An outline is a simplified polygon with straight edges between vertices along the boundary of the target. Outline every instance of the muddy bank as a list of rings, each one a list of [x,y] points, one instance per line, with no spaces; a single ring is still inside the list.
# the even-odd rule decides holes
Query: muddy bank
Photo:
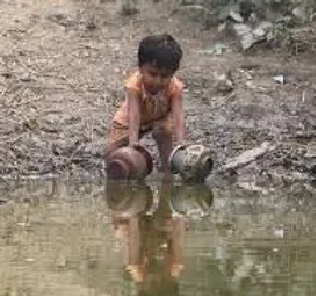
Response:
[[[177,36],[184,49],[183,65],[178,75],[185,83],[185,103],[188,137],[193,142],[209,144],[214,151],[217,169],[226,164],[227,160],[267,142],[276,147],[255,160],[229,171],[228,175],[248,180],[262,178],[282,183],[286,179],[310,179],[315,171],[316,148],[314,144],[316,128],[315,115],[316,78],[314,72],[316,61],[313,54],[308,52],[297,56],[291,56],[287,53],[264,49],[245,53],[238,51],[234,40],[223,38],[219,41],[215,30],[201,31],[201,25],[189,21],[181,15],[170,15],[170,2],[147,3],[138,14],[131,17],[119,15],[116,3],[109,1],[89,5],[83,2],[60,1],[56,4],[40,2],[36,5],[31,1],[25,0],[18,5],[5,0],[0,5],[3,18],[0,34],[0,93],[1,99],[0,122],[0,173],[3,178],[22,176],[81,175],[104,175],[103,152],[109,121],[123,97],[121,80],[136,63],[135,54],[137,43],[142,36],[149,33],[168,32]],[[156,158],[156,150],[149,136],[143,140]],[[226,44],[224,50],[217,50],[221,44]],[[284,80],[280,82],[280,74]]]

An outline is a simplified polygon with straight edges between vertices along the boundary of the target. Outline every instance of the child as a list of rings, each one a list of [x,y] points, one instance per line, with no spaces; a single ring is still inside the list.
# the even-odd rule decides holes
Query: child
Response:
[[[175,142],[180,143],[184,140],[185,128],[182,95],[183,83],[173,76],[179,67],[182,56],[182,51],[180,46],[171,35],[156,35],[145,37],[140,43],[138,49],[138,71],[131,76],[127,80],[125,84],[126,96],[125,100],[114,116],[112,124],[107,137],[105,158],[112,151],[119,147],[131,145],[131,146],[138,145],[140,139],[148,132],[152,132],[152,136],[157,144],[160,157],[160,171],[168,171],[168,158],[173,148],[173,136],[175,136]]]

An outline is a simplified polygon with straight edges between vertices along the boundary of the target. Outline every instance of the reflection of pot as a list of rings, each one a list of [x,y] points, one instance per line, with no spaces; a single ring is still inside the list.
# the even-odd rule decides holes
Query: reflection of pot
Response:
[[[185,214],[192,211],[200,211],[205,212],[210,209],[213,202],[214,197],[212,191],[206,186],[198,184],[192,184],[188,185],[174,186],[173,193],[171,199],[172,206],[175,211]]]
[[[133,184],[128,182],[108,181],[106,185],[106,192],[105,190],[107,205],[112,211],[127,212],[131,214],[135,214],[144,210],[151,207],[151,204],[153,199],[152,192],[149,186],[142,184]]]
[[[107,178],[111,180],[126,180],[135,179],[140,180],[144,179],[147,175],[151,173],[153,168],[153,164],[151,156],[149,152],[143,147],[139,145],[140,146],[129,147],[131,146],[121,147],[110,153],[107,157],[106,164]]]
[[[172,172],[181,176],[184,181],[188,181],[203,182],[205,178],[209,175],[211,171],[213,166],[213,162],[211,156],[211,151],[209,147],[202,145],[180,145],[175,147],[171,154],[169,158],[169,165]]]

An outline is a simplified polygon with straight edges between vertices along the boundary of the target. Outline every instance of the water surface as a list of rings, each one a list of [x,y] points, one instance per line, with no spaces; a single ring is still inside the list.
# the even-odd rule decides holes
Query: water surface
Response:
[[[230,188],[220,189],[194,185],[174,185],[166,182],[145,184],[134,186],[115,183],[101,183],[59,182],[54,181],[30,182],[22,184],[4,184],[1,189],[0,208],[0,295],[195,295],[316,295],[316,265],[315,200],[304,188],[295,192],[285,190],[240,191]]]

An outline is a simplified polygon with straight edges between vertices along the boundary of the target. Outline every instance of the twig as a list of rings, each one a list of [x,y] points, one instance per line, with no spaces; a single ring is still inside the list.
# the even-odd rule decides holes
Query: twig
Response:
[[[8,89],[8,87],[4,87],[6,88],[2,91],[0,99],[2,99],[6,93]]]
[[[233,91],[229,96],[225,98],[224,102],[220,105],[210,109],[210,111],[213,111],[221,108],[226,104],[233,98],[235,97],[235,93]]]

